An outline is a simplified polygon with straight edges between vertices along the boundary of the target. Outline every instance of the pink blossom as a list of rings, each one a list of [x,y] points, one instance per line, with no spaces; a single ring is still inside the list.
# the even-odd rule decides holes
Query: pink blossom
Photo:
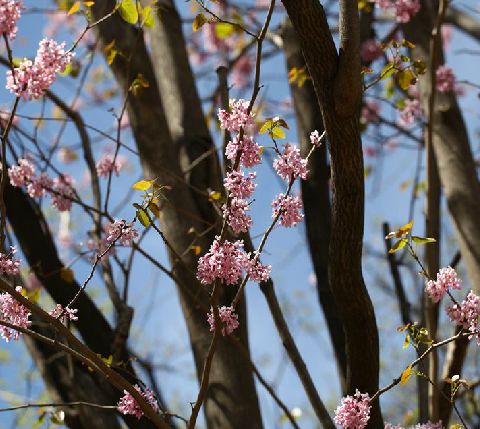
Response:
[[[251,281],[258,282],[258,283],[267,281],[270,277],[271,267],[270,265],[262,265],[259,260],[258,254],[255,252],[253,258],[249,260],[248,265],[247,272]]]
[[[383,50],[379,41],[373,38],[369,39],[362,43],[360,50],[360,54],[361,58],[364,63],[370,63],[381,57],[383,54]]]
[[[222,327],[221,332],[222,336],[229,335],[238,328],[239,324],[238,320],[238,316],[235,312],[234,307],[229,307],[223,306],[218,308],[220,321],[222,322]],[[210,332],[215,332],[215,319],[212,307],[208,315],[208,322],[210,326]]]
[[[284,180],[290,180],[291,177],[295,178],[300,177],[303,179],[307,178],[308,171],[307,166],[307,161],[301,158],[299,147],[289,144],[285,144],[283,153],[273,162],[273,166],[279,176]]]
[[[62,320],[65,324],[67,320],[75,321],[79,319],[78,318],[76,314],[79,311],[76,309],[72,309],[68,307],[68,306],[64,308],[61,304],[56,304],[55,308],[53,310],[49,311],[49,315],[55,318],[58,318],[63,311]]]
[[[334,419],[335,423],[340,425],[344,429],[363,429],[367,426],[370,416],[370,412],[371,408],[369,395],[360,393],[358,388],[353,396],[347,396],[342,399],[340,404],[335,411],[335,417]]]
[[[361,114],[361,122],[366,124],[371,123],[377,124],[380,120],[379,114],[380,110],[380,104],[374,100],[368,99],[362,107]]]
[[[118,240],[122,246],[131,246],[134,239],[138,236],[138,232],[133,226],[133,222],[128,223],[124,220],[117,220],[112,223],[108,224],[104,227],[106,235],[106,246],[110,245]]]
[[[444,50],[448,50],[451,44],[452,38],[453,33],[451,25],[445,25],[445,24],[441,26],[441,34]]]
[[[97,162],[96,166],[97,174],[101,177],[108,177],[110,173],[114,173],[118,176],[121,170],[124,166],[122,159],[118,157],[114,160],[113,156],[109,154],[104,154],[101,159]]]
[[[72,186],[73,181],[71,177],[67,175],[63,175],[58,177],[53,180],[52,193],[51,192],[52,200],[52,205],[56,208],[61,212],[70,210],[72,205],[72,200],[75,196]]]
[[[232,243],[227,240],[220,244],[220,237],[217,236],[211,246],[208,253],[201,257],[198,262],[197,277],[202,284],[211,284],[217,279],[228,285],[237,283],[242,274],[242,270],[248,265],[248,258],[243,249],[244,244],[242,240],[238,240]]]
[[[17,67],[13,71],[13,75],[11,70],[7,71],[7,83],[6,88],[16,95],[22,97],[27,100],[36,99],[42,96],[47,89],[52,85],[56,78],[57,73],[63,72],[72,59],[74,54],[70,52],[65,52],[65,43],[58,44],[53,40],[44,38],[40,43],[34,62],[30,60],[26,59]]]
[[[240,159],[240,163],[246,168],[250,168],[261,163],[261,159],[260,154],[261,147],[257,143],[253,141],[253,138],[248,136],[244,135],[242,140],[239,144],[238,136],[228,143],[225,152],[228,159],[235,162],[238,152],[241,151]]]
[[[445,294],[449,289],[454,289],[461,290],[461,280],[455,270],[449,266],[447,267],[441,268],[437,274],[436,281],[430,280],[426,282],[425,290],[430,297],[435,303],[441,300]]]
[[[446,65],[440,65],[436,71],[436,88],[438,92],[444,93],[453,91],[455,88],[455,76],[452,68]]]
[[[219,108],[218,116],[220,123],[221,128],[227,130],[231,132],[239,132],[241,128],[250,128],[254,126],[254,115],[248,112],[249,102],[245,100],[241,99],[237,100],[233,99],[230,99],[229,106],[230,112]]]
[[[16,24],[21,15],[21,11],[26,8],[24,8],[22,0],[0,0],[0,35],[5,33],[7,37],[12,40],[15,38],[17,31],[17,26]]]
[[[253,222],[252,218],[245,213],[250,210],[248,201],[236,197],[232,198],[228,207],[226,204],[222,207],[223,211],[223,215],[226,219],[229,226],[231,227],[235,234],[242,232],[247,232],[251,226]]]
[[[21,260],[17,259],[14,259],[13,255],[17,252],[16,247],[12,246],[10,248],[10,253],[6,254],[0,252],[0,274],[12,275],[13,276],[18,274]]]
[[[31,198],[36,198],[42,197],[45,195],[46,191],[52,189],[53,185],[53,181],[46,173],[42,173],[39,177],[33,177],[27,187],[27,191]]]
[[[30,313],[28,309],[17,301],[8,293],[0,293],[0,320],[7,322],[25,329],[32,323],[29,320]],[[5,339],[8,343],[13,337],[13,340],[17,340],[20,334],[19,332],[11,328],[2,325],[0,328],[1,337]],[[21,294],[22,291],[22,287],[18,286],[14,289]]]
[[[256,176],[256,172],[249,173],[245,176],[243,171],[233,171],[228,173],[224,181],[225,187],[229,192],[231,197],[244,198],[249,198],[253,193],[257,185],[253,182]]]
[[[401,111],[400,117],[398,121],[400,126],[405,127],[412,124],[417,119],[422,117],[423,111],[419,99],[407,99],[405,102],[405,107]]]
[[[395,0],[394,5],[395,9],[396,21],[402,23],[406,23],[410,21],[412,17],[416,15],[419,11],[421,6],[419,0]]]
[[[320,133],[316,130],[314,130],[310,135],[310,140],[311,144],[319,148],[322,143],[322,135],[324,134],[320,135]]]
[[[477,341],[480,345],[480,335],[478,335],[479,326],[478,325],[478,320],[480,313],[480,297],[476,295],[473,291],[470,291],[467,296],[466,300],[463,300],[459,305],[455,304],[451,306],[447,307],[447,313],[452,321],[455,321],[459,325],[472,332],[477,332]]]
[[[132,395],[128,391],[124,390],[124,396],[119,400],[118,407],[118,411],[125,415],[133,415],[139,419],[144,415],[144,413]],[[149,404],[156,413],[159,411],[158,403],[153,394],[151,390],[146,386],[143,391],[138,385],[133,386]]]
[[[13,166],[8,169],[8,173],[10,180],[11,185],[15,187],[22,187],[26,185],[31,182],[35,175],[35,168],[30,160],[23,158],[18,160],[18,166]]]
[[[286,227],[290,227],[295,226],[300,222],[301,222],[304,216],[300,211],[303,207],[303,204],[301,200],[298,196],[286,196],[283,194],[279,194],[272,203],[273,212],[272,217],[274,218],[280,214],[280,224]]]

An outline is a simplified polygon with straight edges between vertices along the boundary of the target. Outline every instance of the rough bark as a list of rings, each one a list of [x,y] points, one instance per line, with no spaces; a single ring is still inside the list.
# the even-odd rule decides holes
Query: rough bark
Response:
[[[304,207],[306,231],[306,235],[317,283],[317,291],[320,304],[324,314],[333,348],[335,354],[340,383],[343,392],[346,392],[346,362],[345,339],[342,322],[338,315],[333,295],[330,289],[328,273],[328,252],[330,240],[331,218],[330,193],[329,184],[330,174],[327,162],[327,145],[323,144],[321,148],[313,153],[308,162],[309,174],[308,179],[301,182],[302,196]],[[311,80],[309,78],[301,88],[294,82],[290,86],[295,111],[297,131],[302,157],[306,157],[311,150],[310,133],[314,130],[318,130],[320,134],[324,128],[320,109]],[[289,20],[286,20],[282,27],[283,48],[285,53],[287,70],[294,68],[300,69],[306,65],[297,36]]]
[[[347,357],[347,389],[351,394],[356,389],[373,394],[378,389],[379,355],[378,335],[373,307],[363,280],[361,265],[364,213],[364,170],[358,116],[361,95],[358,12],[356,2],[340,1],[340,51],[338,55],[322,6],[315,0],[282,0],[297,33],[316,92],[329,142],[333,191],[329,273],[331,287],[340,317],[344,323]],[[377,428],[383,425],[380,409],[378,402],[373,405],[369,427]]]
[[[128,97],[127,108],[132,128],[146,177],[156,177],[160,184],[170,186],[172,191],[166,191],[166,198],[161,210],[160,223],[168,241],[179,255],[183,255],[181,268],[176,270],[180,298],[189,334],[198,376],[202,373],[204,360],[211,340],[204,309],[209,307],[209,297],[207,291],[195,278],[197,256],[190,250],[193,243],[200,246],[203,254],[214,239],[216,218],[208,200],[207,187],[218,189],[220,178],[216,158],[212,156],[199,164],[190,174],[184,174],[183,169],[201,154],[213,148],[203,117],[189,66],[179,19],[171,3],[165,2],[161,6],[162,20],[151,33],[153,65],[140,31],[122,21],[117,15],[98,28],[102,43],[106,45],[115,39],[117,48],[127,54],[134,52],[129,62],[118,59],[111,65],[114,75],[125,94],[135,76],[141,73],[149,83],[149,88],[137,95]],[[262,424],[252,371],[242,356],[223,339],[219,342],[210,376],[210,385],[205,406],[205,412],[208,428],[237,429],[248,427],[253,429],[262,428]],[[238,335],[247,346],[247,329],[245,305],[241,304],[238,308],[240,327]],[[113,1],[97,2],[92,9],[97,20],[113,7]],[[222,291],[221,304],[230,302],[237,290],[233,287]],[[196,235],[213,226],[212,230],[201,237]],[[179,267],[178,259],[171,254],[172,263]]]

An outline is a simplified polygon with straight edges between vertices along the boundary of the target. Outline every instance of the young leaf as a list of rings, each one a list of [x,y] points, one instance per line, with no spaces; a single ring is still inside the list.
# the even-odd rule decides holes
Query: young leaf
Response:
[[[261,127],[259,133],[262,134],[266,133],[267,131],[271,129],[272,125],[273,124],[271,119],[267,119]]]
[[[145,227],[149,227],[151,223],[149,218],[145,212],[142,208],[141,208],[137,210],[136,215],[141,224]]]
[[[215,34],[217,38],[221,39],[225,39],[232,35],[235,31],[235,27],[232,25],[228,23],[218,23],[216,24],[215,25]]]
[[[132,184],[132,188],[136,190],[145,191],[149,189],[152,185],[155,182],[151,180],[150,181],[144,180],[143,180],[136,182],[133,186]]]
[[[199,13],[194,19],[192,26],[193,31],[198,31],[204,24],[208,22],[208,20],[204,14],[203,13]]]
[[[437,241],[433,238],[427,238],[415,236],[412,236],[412,239],[415,243],[420,244],[426,244],[435,242]]]
[[[80,9],[81,3],[82,2],[78,1],[73,4],[73,5],[69,10],[67,14],[67,16],[71,15],[75,13]]]
[[[144,26],[148,28],[154,28],[155,24],[154,13],[151,6],[147,6],[140,10],[141,21],[141,25]]]
[[[407,244],[407,240],[405,239],[401,239],[394,243],[394,244],[390,250],[387,252],[390,254],[394,253],[399,250],[400,250]]]
[[[400,383],[402,385],[403,385],[407,382],[411,375],[412,367],[410,366],[408,366],[403,372],[401,376]]]
[[[96,3],[93,1],[84,1],[84,5],[88,7],[90,7],[94,5]]]
[[[274,127],[271,131],[271,133],[272,137],[281,139],[285,139],[286,135],[283,129],[279,127]]]
[[[416,78],[412,71],[410,69],[406,69],[404,70],[400,70],[397,75],[398,77],[398,81],[400,86],[403,90],[407,90],[411,85],[415,84],[416,80]]]
[[[122,0],[118,10],[120,15],[125,22],[132,24],[137,24],[139,16],[138,13],[136,2],[135,0]]]

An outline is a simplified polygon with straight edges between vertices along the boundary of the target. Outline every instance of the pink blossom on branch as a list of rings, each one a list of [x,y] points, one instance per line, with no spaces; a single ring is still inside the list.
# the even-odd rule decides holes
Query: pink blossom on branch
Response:
[[[394,8],[395,10],[396,21],[402,23],[406,23],[410,21],[412,17],[416,15],[419,11],[421,6],[419,0],[372,0],[382,9]]]
[[[317,129],[310,133],[310,140],[311,144],[319,148],[322,143],[322,136]]]
[[[96,163],[96,167],[97,173],[100,177],[108,177],[110,173],[114,173],[118,176],[124,165],[122,158],[118,157],[114,160],[113,156],[109,154],[104,154],[100,160]]]
[[[16,24],[21,15],[21,12],[24,8],[22,0],[0,0],[0,34],[6,34],[6,36],[12,40],[15,38],[17,31],[17,26]]]
[[[117,220],[112,223],[105,226],[104,229],[107,236],[105,245],[107,247],[118,240],[122,246],[131,246],[134,239],[138,236],[138,232],[133,226],[133,222],[129,223],[124,220]]]
[[[426,282],[425,291],[429,296],[435,303],[441,300],[446,293],[451,289],[461,290],[461,280],[455,270],[449,266],[444,268],[441,268],[437,274],[436,280],[429,280]]]
[[[17,67],[14,68],[13,74],[11,70],[7,70],[7,81],[6,88],[16,95],[22,97],[26,100],[36,99],[42,96],[47,89],[52,85],[55,80],[58,73],[63,72],[72,59],[74,54],[70,52],[65,52],[65,43],[58,44],[56,41],[46,38],[41,41],[34,61],[26,59]]]
[[[0,293],[0,320],[4,321],[23,328],[27,328],[32,323],[29,319],[30,313],[28,309],[17,301],[8,293]],[[0,328],[0,336],[5,339],[8,343],[11,339],[16,340],[19,338],[20,333],[13,329],[2,325]],[[17,292],[22,292],[22,287],[18,286],[15,288]]]
[[[72,205],[72,200],[75,196],[74,191],[72,187],[73,179],[68,175],[63,175],[53,180],[53,184],[51,196],[52,196],[52,205],[56,208],[61,212],[70,210]]]
[[[383,50],[380,42],[373,38],[367,40],[363,42],[360,48],[360,54],[361,58],[364,63],[370,63],[381,57],[383,54]]]
[[[275,218],[280,212],[280,224],[286,227],[291,227],[296,225],[303,220],[304,215],[299,211],[303,208],[303,204],[301,200],[298,196],[286,196],[283,194],[279,194],[272,203],[273,212],[272,217]]]
[[[423,110],[420,103],[419,99],[407,99],[405,102],[405,107],[401,110],[400,117],[398,121],[398,124],[403,127],[413,124],[415,120],[421,118],[423,114]]]
[[[363,429],[367,426],[370,416],[370,412],[371,408],[369,395],[360,393],[357,388],[355,395],[342,398],[341,403],[335,411],[335,416],[334,420],[336,424],[338,424],[344,429]]]
[[[230,306],[230,307],[223,306],[218,308],[220,321],[222,322],[222,326],[221,333],[223,336],[231,334],[234,330],[238,328],[239,324],[238,320],[238,316],[235,312],[234,308]],[[212,307],[211,308],[207,319],[210,326],[210,332],[215,332],[215,319]]]
[[[459,325],[473,333],[476,333],[477,342],[480,346],[479,315],[480,317],[480,297],[476,295],[472,290],[468,294],[466,299],[462,301],[459,305],[455,304],[451,306],[447,307],[447,313],[451,320],[454,321]]]
[[[250,210],[248,201],[236,197],[232,198],[228,207],[227,207],[226,203],[223,207],[223,217],[227,220],[227,224],[231,227],[235,234],[242,232],[247,232],[251,226],[253,222],[252,218],[245,213]]]
[[[11,185],[15,187],[21,187],[25,186],[32,181],[35,176],[35,168],[31,161],[25,158],[21,158],[18,162],[18,165],[10,167],[8,170],[8,173]]]
[[[244,244],[242,240],[238,240],[232,243],[227,240],[220,244],[220,237],[217,235],[208,252],[198,260],[197,278],[203,285],[212,284],[216,279],[228,285],[237,284],[242,274],[242,270],[245,269],[248,263],[248,258],[243,249]]]
[[[79,311],[76,309],[72,309],[68,307],[64,307],[60,304],[56,304],[55,308],[49,312],[49,315],[55,318],[59,317],[62,312],[64,312],[62,319],[63,322],[66,322],[66,320],[76,321],[78,318],[76,314]]]
[[[137,402],[134,398],[128,391],[124,390],[124,396],[120,400],[118,404],[118,411],[125,415],[133,415],[139,419],[144,415],[144,413]],[[159,407],[157,401],[154,396],[151,390],[147,387],[144,388],[144,392],[138,385],[133,386],[150,405],[155,412],[159,412]]]
[[[233,171],[228,173],[224,181],[225,187],[229,192],[231,197],[244,198],[249,198],[253,193],[257,185],[253,182],[256,176],[256,172],[249,173],[245,176],[244,171]]]
[[[236,158],[239,151],[241,151],[240,160],[241,165],[247,168],[250,168],[261,163],[261,159],[260,155],[261,147],[254,141],[252,137],[244,135],[241,141],[239,141],[239,137],[237,136],[231,141],[227,145],[225,153],[228,159],[234,162]]]
[[[438,92],[444,93],[453,91],[455,88],[455,76],[452,68],[446,65],[440,65],[436,71],[436,88]]]
[[[35,198],[43,197],[45,195],[46,191],[53,188],[54,181],[46,173],[42,173],[39,177],[33,177],[27,187],[27,191],[30,197]]]
[[[11,275],[13,276],[19,274],[20,260],[18,259],[14,259],[13,255],[17,252],[16,247],[12,246],[10,248],[10,253],[6,254],[0,252],[0,274],[7,275]]]
[[[302,179],[306,179],[308,174],[307,161],[301,157],[299,147],[289,144],[285,144],[283,153],[273,161],[273,166],[279,176],[284,180],[289,180],[293,175],[293,178],[301,177]]]
[[[270,278],[271,266],[269,265],[263,265],[259,262],[258,255],[255,251],[254,253],[254,258],[250,259],[248,263],[247,272],[251,281],[258,282],[258,283],[266,281]]]
[[[227,130],[231,132],[239,132],[241,128],[246,128],[248,129],[254,127],[254,116],[252,113],[248,113],[249,101],[241,99],[238,100],[232,99],[229,102],[230,112],[219,108],[218,116],[220,123],[221,128]]]

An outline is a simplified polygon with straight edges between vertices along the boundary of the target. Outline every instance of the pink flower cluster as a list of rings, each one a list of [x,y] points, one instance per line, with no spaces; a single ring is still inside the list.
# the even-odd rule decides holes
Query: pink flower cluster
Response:
[[[300,222],[301,222],[304,216],[300,211],[303,207],[303,203],[298,196],[285,196],[285,194],[279,194],[272,203],[273,212],[272,217],[274,218],[280,215],[280,224],[286,227],[290,227],[295,226]]]
[[[307,161],[301,157],[299,147],[289,144],[285,144],[283,153],[273,162],[273,166],[279,176],[284,180],[290,180],[293,176],[293,180],[299,177],[306,179],[308,174]]]
[[[27,192],[33,198],[43,197],[48,191],[52,198],[52,205],[60,211],[70,211],[75,194],[72,186],[73,180],[70,176],[66,175],[60,176],[52,180],[45,172],[37,176],[34,166],[30,160],[23,158],[18,161],[18,165],[9,168],[8,173],[11,185],[15,187],[27,187]]]
[[[383,50],[380,42],[373,38],[367,40],[363,42],[360,48],[360,54],[361,58],[364,63],[370,63],[381,57],[383,54]]]
[[[472,332],[472,336],[476,336],[477,343],[480,347],[480,329],[479,325],[480,307],[480,297],[476,295],[472,290],[468,294],[466,299],[459,304],[455,304],[447,308],[447,313],[452,321],[463,327],[463,328]]]
[[[247,168],[253,167],[261,163],[261,159],[260,155],[261,147],[254,141],[252,137],[244,135],[241,141],[239,141],[239,137],[237,136],[231,141],[227,144],[226,151],[226,155],[229,160],[235,161],[239,152],[241,153],[240,158],[240,164]]]
[[[22,0],[0,0],[0,34],[6,34],[6,36],[12,40],[15,38],[17,32],[17,28],[16,24],[21,15],[21,12],[24,8]]]
[[[322,135],[316,130],[314,130],[310,135],[310,140],[311,144],[319,148],[322,143]]]
[[[17,275],[19,271],[20,264],[20,260],[13,258],[13,255],[17,252],[16,247],[12,246],[10,248],[10,253],[6,254],[0,252],[0,274],[7,275]]]
[[[444,429],[444,427],[442,423],[442,421],[436,422],[438,423],[433,423],[430,421],[426,422],[428,423],[418,424],[409,428],[410,429]],[[398,425],[393,425],[389,423],[386,423],[384,429],[406,429],[402,426]]]
[[[425,290],[426,292],[435,303],[440,301],[447,292],[448,290],[452,289],[461,290],[461,280],[454,269],[449,266],[447,267],[441,268],[437,274],[436,281],[432,280],[428,280],[426,283]]]
[[[47,89],[52,85],[55,80],[58,72],[63,72],[72,59],[74,54],[70,52],[65,52],[65,43],[58,44],[54,40],[45,38],[40,42],[36,57],[33,62],[31,60],[25,59],[19,66],[14,68],[13,74],[11,70],[7,71],[7,81],[6,88],[16,95],[22,97],[26,100],[36,99],[42,96]]]
[[[232,229],[235,234],[239,234],[241,232],[247,232],[251,226],[253,222],[252,218],[246,212],[250,210],[249,204],[246,200],[235,197],[234,196],[231,200],[229,205],[226,204],[222,207],[223,211],[223,215],[226,220],[228,224]]]
[[[124,390],[124,396],[119,400],[118,407],[118,411],[125,415],[133,415],[139,419],[144,415],[144,413],[137,402],[134,398],[128,391]],[[151,390],[146,386],[143,391],[138,385],[133,386],[150,405],[155,412],[159,412],[159,407],[157,401],[154,396]]]
[[[400,117],[397,123],[402,127],[406,127],[414,123],[415,120],[422,117],[423,113],[423,110],[420,103],[419,99],[407,99],[405,102],[405,107],[401,111]]]
[[[0,296],[0,320],[4,321],[23,328],[27,328],[32,323],[29,320],[30,313],[28,309],[17,301],[8,293],[2,293]],[[8,343],[11,339],[16,340],[19,338],[20,333],[13,329],[2,325],[0,328],[0,334],[3,339]],[[21,293],[23,288],[17,285],[16,291]]]
[[[340,404],[335,411],[334,422],[339,425],[344,429],[363,429],[367,426],[370,416],[370,412],[371,408],[369,395],[360,393],[357,388],[355,395],[351,396],[347,396],[342,399]]]
[[[78,311],[77,309],[72,309],[68,307],[64,307],[60,304],[56,304],[55,308],[53,310],[49,311],[49,315],[55,318],[59,317],[62,312],[64,313],[62,317],[62,321],[65,323],[68,320],[74,321],[78,320],[78,318],[76,314]]]
[[[231,99],[229,103],[230,112],[220,108],[218,115],[220,122],[221,128],[227,130],[231,132],[240,132],[240,129],[244,128],[250,128],[254,126],[254,114],[248,112],[249,102],[245,100],[241,99],[237,100]]]
[[[256,176],[256,173],[249,173],[246,177],[242,171],[233,171],[228,173],[226,179],[225,177],[224,183],[225,187],[229,192],[232,197],[242,198],[242,199],[251,197],[257,185],[253,182]]]
[[[212,284],[216,279],[227,285],[236,284],[240,279],[244,269],[254,282],[268,279],[271,267],[262,265],[258,261],[258,256],[254,255],[254,259],[250,259],[251,255],[246,253],[243,249],[244,244],[242,240],[238,240],[232,243],[227,240],[220,244],[220,237],[217,236],[206,254],[200,258],[198,262],[197,277],[203,285]]]
[[[238,316],[235,312],[233,307],[222,306],[218,308],[220,321],[222,322],[222,327],[221,332],[222,336],[229,335],[238,328],[239,324],[238,320]],[[208,315],[208,322],[210,326],[210,332],[215,332],[215,319],[212,307]]]
[[[406,23],[410,21],[412,17],[416,15],[419,11],[421,6],[419,0],[373,0],[380,8],[385,9],[390,8],[394,8],[395,10],[396,21],[402,23]]]
[[[440,65],[436,71],[436,90],[442,93],[450,92],[454,91],[455,87],[455,81],[456,79],[452,68],[446,65]]]
[[[134,239],[138,236],[138,232],[133,226],[133,222],[129,223],[124,220],[115,220],[113,223],[105,225],[104,228],[106,236],[105,243],[107,247],[118,240],[122,246],[131,246]]]
[[[96,163],[96,167],[97,173],[100,177],[108,177],[110,173],[114,173],[118,176],[120,172],[124,166],[124,163],[122,159],[118,157],[115,160],[112,155],[108,154],[104,154],[100,160]]]

